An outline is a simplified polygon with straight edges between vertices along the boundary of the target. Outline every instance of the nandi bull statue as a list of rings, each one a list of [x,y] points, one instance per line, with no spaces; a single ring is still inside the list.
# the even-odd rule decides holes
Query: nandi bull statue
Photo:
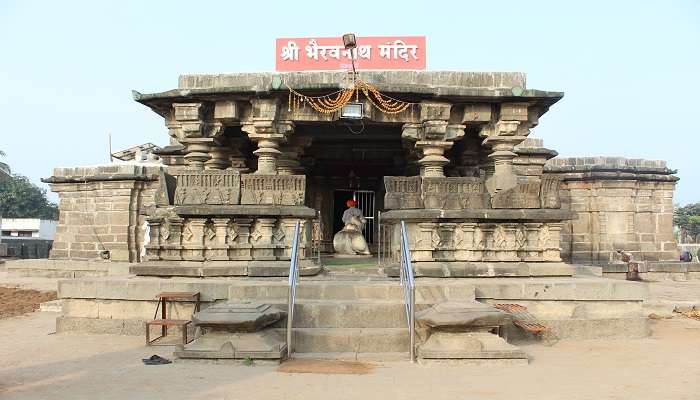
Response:
[[[342,220],[345,225],[342,230],[334,235],[333,244],[336,254],[347,255],[371,255],[367,243],[362,233],[366,221],[361,210],[356,207],[357,204],[355,200],[348,200],[346,203],[348,209],[343,213]]]

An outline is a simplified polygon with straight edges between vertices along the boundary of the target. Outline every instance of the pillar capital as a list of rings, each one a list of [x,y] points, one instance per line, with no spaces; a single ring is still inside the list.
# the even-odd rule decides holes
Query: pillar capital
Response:
[[[281,153],[279,146],[287,140],[287,135],[293,131],[295,124],[291,121],[277,121],[266,119],[260,119],[254,116],[252,121],[243,125],[242,130],[247,133],[249,138],[258,143],[258,149],[253,152],[258,158],[258,169],[255,173],[272,175],[277,174],[277,163]],[[265,102],[263,109],[270,105]]]

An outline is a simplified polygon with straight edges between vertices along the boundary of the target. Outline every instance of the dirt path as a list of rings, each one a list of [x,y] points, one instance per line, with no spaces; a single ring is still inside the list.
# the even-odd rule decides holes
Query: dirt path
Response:
[[[700,399],[700,322],[683,318],[653,321],[653,336],[638,340],[615,340],[561,341],[554,346],[530,345],[522,347],[532,358],[529,366],[480,367],[476,366],[426,366],[397,362],[380,364],[367,375],[290,374],[278,372],[276,365],[239,365],[177,362],[169,365],[143,366],[140,359],[156,354],[170,358],[172,347],[144,347],[140,337],[53,334],[55,314],[38,312],[27,316],[0,320],[0,398],[5,399],[289,399],[422,399],[568,399],[665,399]]]
[[[4,287],[0,287],[0,319],[21,315],[33,312],[39,309],[40,303],[57,299],[55,291],[46,292],[29,289],[25,289]]]

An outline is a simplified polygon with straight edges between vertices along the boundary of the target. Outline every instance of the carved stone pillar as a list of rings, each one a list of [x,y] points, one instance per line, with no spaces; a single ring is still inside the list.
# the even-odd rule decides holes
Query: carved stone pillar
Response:
[[[227,243],[229,218],[213,218],[212,220],[215,237],[214,238],[214,242],[208,250],[208,259],[213,260],[228,260],[228,245]]]
[[[273,238],[274,230],[277,220],[273,218],[258,218],[256,221],[254,230],[251,234],[251,241],[253,245],[253,260],[276,260],[274,249],[277,247],[273,242]]]
[[[560,252],[560,239],[561,231],[563,224],[559,222],[555,223],[547,223],[549,234],[549,236],[546,247],[544,248],[543,257],[543,261],[554,261],[556,262],[561,261]]]
[[[146,246],[146,251],[147,259],[151,261],[160,259],[161,235],[161,225],[164,219],[157,217],[153,218],[147,218],[146,220],[148,224],[149,230],[149,242]]]
[[[184,218],[168,218],[165,224],[161,228],[161,235],[162,239],[161,244],[162,252],[161,250],[160,258],[164,260],[182,260],[182,233]]]
[[[415,147],[421,157],[418,161],[420,168],[420,175],[426,177],[444,177],[444,167],[450,162],[444,155],[445,151],[452,147],[454,141],[464,136],[464,124],[449,124],[451,104],[445,103],[421,103],[421,123],[408,123],[403,126],[402,138],[415,142]]]
[[[205,235],[204,229],[206,222],[206,218],[191,218],[185,226],[183,233],[183,259],[194,261],[204,261],[204,245]]]
[[[239,171],[241,173],[246,173],[250,172],[245,155],[240,151],[245,144],[246,138],[233,138],[229,140],[229,168]]]
[[[312,138],[310,137],[291,137],[286,144],[280,147],[281,154],[277,164],[277,173],[280,175],[287,175],[302,174],[304,173],[304,169],[301,164],[301,156],[303,155],[305,148],[311,144]]]
[[[251,236],[251,227],[253,220],[249,218],[235,218],[233,223],[229,230],[229,235],[228,239],[230,250],[230,260],[252,260],[252,248],[250,236]]]
[[[476,223],[463,223],[456,226],[454,236],[454,246],[455,250],[454,255],[455,260],[460,261],[475,261],[474,250],[474,231],[477,225]]]
[[[217,169],[221,170],[229,168],[231,166],[231,162],[229,158],[231,151],[226,142],[213,141],[209,149],[209,159],[204,164],[204,169]]]
[[[486,183],[488,191],[493,194],[498,191],[511,189],[517,185],[517,178],[513,168],[513,159],[518,156],[514,151],[514,147],[526,139],[530,129],[536,122],[530,114],[527,103],[502,103],[498,120],[494,123],[484,126],[479,135],[485,138],[482,144],[491,150],[488,157],[494,164],[494,174],[488,178]],[[533,113],[537,112],[533,108]]]
[[[455,261],[455,255],[454,234],[457,223],[440,223],[439,225],[438,232],[440,240],[436,249],[435,256],[435,261]]]
[[[294,126],[293,121],[278,121],[278,105],[279,99],[256,99],[252,100],[253,108],[253,117],[242,125],[242,130],[248,133],[248,137],[258,145],[258,149],[253,152],[258,158],[258,164],[256,174],[276,175],[278,160],[282,154],[279,149],[280,145],[286,141],[286,135],[292,131]]]
[[[539,236],[540,229],[542,225],[541,223],[525,223],[524,227],[526,235],[525,255],[524,256],[523,261],[529,262],[533,262],[542,261],[541,253],[538,246]]]
[[[497,252],[497,256],[500,261],[521,261],[517,254],[515,239],[517,224],[513,223],[501,223],[496,228],[493,235],[504,235],[499,239],[503,241],[496,244]]]
[[[423,223],[418,223],[418,236],[415,243],[415,247],[411,250],[414,261],[434,261],[433,252],[440,243],[440,237],[437,228],[439,224],[432,222],[425,222]]]
[[[168,118],[166,123],[172,137],[176,138],[185,148],[185,153],[184,157],[187,167],[193,169],[203,169],[205,164],[211,157],[209,152],[216,138],[223,134],[223,123],[211,120],[211,106],[203,103],[173,103],[173,114]]]
[[[496,226],[493,224],[488,223],[478,225],[483,233],[483,241],[484,245],[483,250],[483,261],[499,261],[497,254],[496,241],[494,237]]]

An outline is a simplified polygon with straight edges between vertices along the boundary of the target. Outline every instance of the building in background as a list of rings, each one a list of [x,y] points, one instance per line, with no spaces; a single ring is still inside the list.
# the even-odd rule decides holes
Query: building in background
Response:
[[[160,158],[157,154],[161,149],[161,148],[151,142],[131,147],[127,149],[112,153],[111,156],[115,159],[120,161],[141,162],[158,162]]]
[[[4,237],[42,238],[41,239],[53,240],[56,232],[58,221],[52,220],[47,220],[35,218],[4,218],[0,220],[0,233]]]

